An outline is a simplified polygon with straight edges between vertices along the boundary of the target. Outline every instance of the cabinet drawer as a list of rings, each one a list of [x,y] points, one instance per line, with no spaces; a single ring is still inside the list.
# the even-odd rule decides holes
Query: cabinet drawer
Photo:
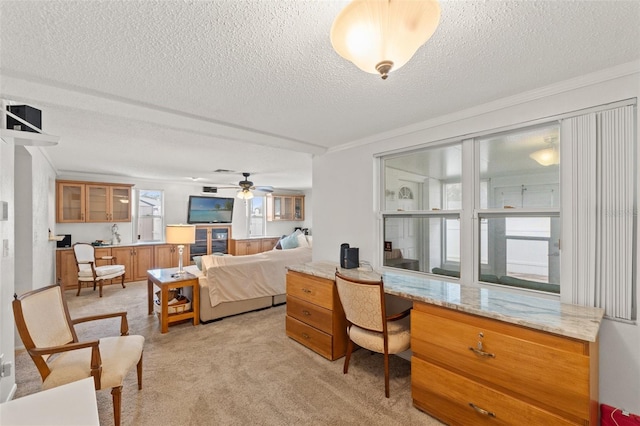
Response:
[[[412,388],[412,396],[415,406],[451,425],[528,425],[567,425],[576,424],[510,396],[482,385],[466,378],[424,361],[413,357],[411,362]]]
[[[309,302],[329,310],[334,310],[333,302],[334,281],[289,271],[287,274],[287,294]]]
[[[328,334],[332,334],[333,328],[332,319],[333,313],[329,310],[297,298],[291,296],[287,296],[286,307],[287,315],[288,315],[301,321]]]
[[[333,360],[332,353],[332,336],[316,329],[308,325],[289,316],[286,316],[286,332],[287,336],[295,340],[326,358]]]
[[[415,304],[412,314],[412,349],[415,357],[440,365],[486,384],[496,385],[526,400],[537,401],[554,412],[564,412],[582,419],[589,419],[590,402],[589,347],[586,343],[493,320],[422,304]],[[482,354],[472,350],[482,348]]]

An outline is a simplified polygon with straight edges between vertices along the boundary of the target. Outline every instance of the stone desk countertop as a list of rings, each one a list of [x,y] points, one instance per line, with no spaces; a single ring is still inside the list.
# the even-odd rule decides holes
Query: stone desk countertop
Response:
[[[595,342],[604,314],[604,309],[563,303],[558,300],[498,290],[492,288],[455,283],[414,275],[390,272],[378,273],[374,271],[365,272],[354,269],[340,269],[341,273],[361,280],[377,280],[382,274],[386,293],[412,300],[498,320],[585,341]],[[288,266],[288,270],[333,280],[337,264],[330,262],[311,262],[303,264]]]

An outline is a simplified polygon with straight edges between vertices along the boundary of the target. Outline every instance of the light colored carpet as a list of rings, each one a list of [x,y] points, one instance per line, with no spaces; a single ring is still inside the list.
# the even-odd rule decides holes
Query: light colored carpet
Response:
[[[157,317],[147,315],[146,282],[129,283],[126,289],[113,285],[105,286],[103,299],[97,293],[85,288],[78,298],[73,291],[67,291],[66,295],[72,318],[98,313],[124,310],[128,312],[130,334],[142,334],[145,338],[143,390],[137,391],[135,369],[126,378],[122,396],[122,425],[422,425],[440,425],[437,421],[412,406],[410,386],[410,363],[398,357],[391,357],[390,399],[384,397],[383,357],[361,349],[353,353],[348,375],[342,373],[344,358],[331,362],[287,337],[285,331],[285,305],[249,313],[194,327],[190,322],[172,325],[167,334],[161,334]],[[16,357],[17,398],[39,391],[41,381],[34,364],[24,350],[17,350]],[[118,321],[105,320],[96,325],[78,325],[79,340],[119,333]],[[109,389],[97,393],[100,422],[104,425],[113,425],[112,404]]]

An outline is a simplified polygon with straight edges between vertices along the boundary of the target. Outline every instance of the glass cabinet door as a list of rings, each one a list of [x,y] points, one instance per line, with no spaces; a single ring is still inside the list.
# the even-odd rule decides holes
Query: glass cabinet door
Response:
[[[84,213],[85,207],[84,203],[85,197],[84,191],[86,187],[82,184],[61,183],[58,187],[58,215],[57,222],[82,222],[85,220]]]
[[[87,212],[87,222],[102,222],[110,220],[108,213],[108,186],[87,185],[87,204],[86,208]]]
[[[113,187],[111,190],[111,220],[116,221],[130,221],[130,207],[131,189],[127,187]]]

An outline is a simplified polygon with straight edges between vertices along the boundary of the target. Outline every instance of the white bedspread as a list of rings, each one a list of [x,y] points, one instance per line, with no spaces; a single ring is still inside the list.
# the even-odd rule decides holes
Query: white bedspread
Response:
[[[219,256],[211,255],[202,257],[202,268],[208,284],[210,301],[212,307],[224,302],[244,300],[267,296],[286,294],[286,266],[310,262],[312,249],[307,247],[300,247],[295,249],[281,250],[272,250],[258,254],[245,256]]]

